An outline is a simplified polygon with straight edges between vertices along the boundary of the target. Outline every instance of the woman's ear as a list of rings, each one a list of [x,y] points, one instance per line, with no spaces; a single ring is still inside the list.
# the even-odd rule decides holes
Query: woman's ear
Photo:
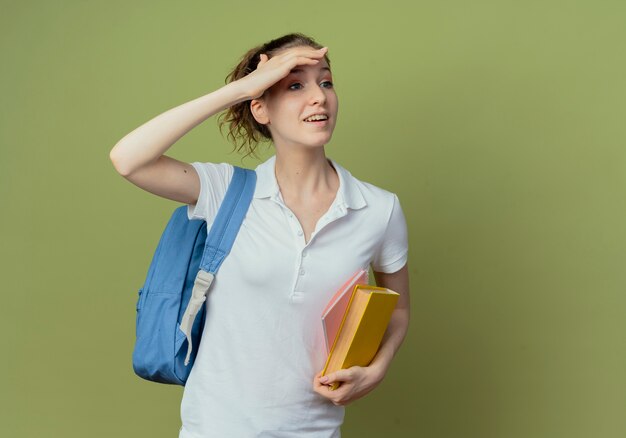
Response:
[[[258,123],[266,126],[269,122],[269,118],[267,114],[265,103],[260,99],[253,99],[250,103],[250,109],[253,116]]]

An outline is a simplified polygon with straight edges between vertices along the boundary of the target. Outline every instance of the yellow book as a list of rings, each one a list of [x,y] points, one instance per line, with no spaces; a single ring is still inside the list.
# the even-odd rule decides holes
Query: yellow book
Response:
[[[368,366],[377,352],[399,297],[398,293],[388,289],[369,285],[358,284],[354,289],[342,321],[339,330],[327,359],[322,375],[326,375],[341,369],[345,369],[355,366]],[[339,386],[338,381],[331,384],[332,391]]]

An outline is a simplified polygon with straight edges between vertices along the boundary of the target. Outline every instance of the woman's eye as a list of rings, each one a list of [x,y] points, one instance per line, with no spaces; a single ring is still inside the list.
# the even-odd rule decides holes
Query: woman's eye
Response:
[[[299,83],[295,83],[291,85],[290,84],[289,89],[290,89],[294,90],[299,89],[303,86]]]
[[[328,88],[332,88],[333,87],[333,83],[330,81],[325,81],[320,84],[324,87]]]

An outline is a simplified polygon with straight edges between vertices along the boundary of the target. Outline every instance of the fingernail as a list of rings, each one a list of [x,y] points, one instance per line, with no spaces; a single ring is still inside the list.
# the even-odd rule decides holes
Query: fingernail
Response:
[[[320,377],[320,382],[323,384],[327,383],[329,379],[327,378],[329,377],[325,376],[321,378]]]

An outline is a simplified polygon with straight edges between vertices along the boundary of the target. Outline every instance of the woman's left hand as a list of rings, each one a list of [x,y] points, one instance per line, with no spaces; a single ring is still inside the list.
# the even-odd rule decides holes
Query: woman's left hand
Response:
[[[339,370],[321,378],[322,370],[314,377],[314,391],[330,400],[336,405],[346,405],[364,396],[373,390],[382,380],[384,376],[376,369],[372,367],[364,367],[354,366],[350,368]],[[334,382],[340,382],[340,386],[336,390],[331,390],[329,385]]]

